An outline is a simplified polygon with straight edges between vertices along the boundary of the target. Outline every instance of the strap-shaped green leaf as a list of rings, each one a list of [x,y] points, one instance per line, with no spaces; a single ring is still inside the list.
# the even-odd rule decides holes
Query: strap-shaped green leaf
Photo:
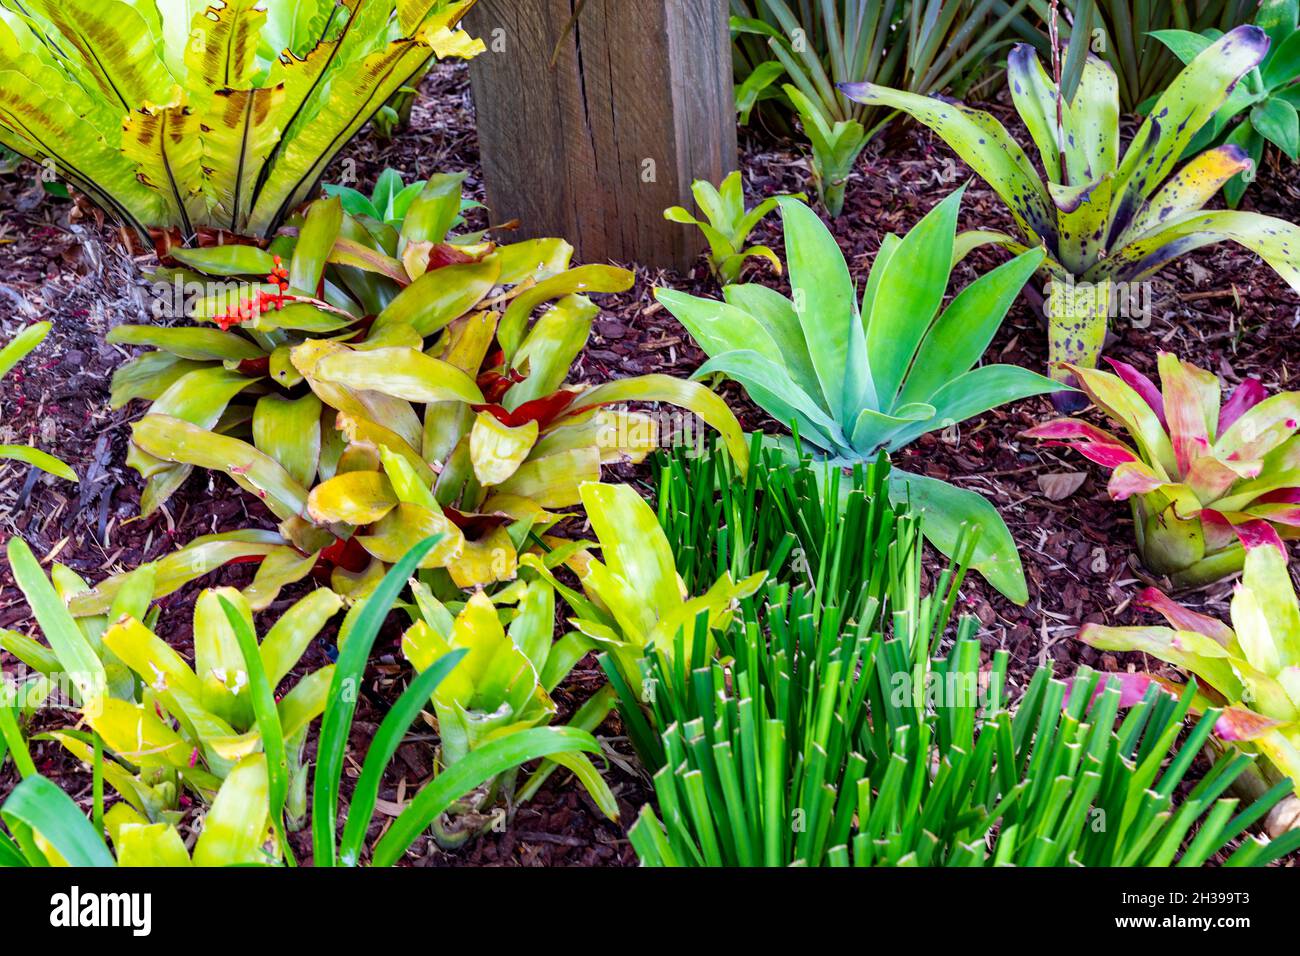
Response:
[[[1028,599],[1028,590],[1016,544],[1002,518],[989,502],[978,494],[929,477],[896,470],[890,474],[890,498],[897,504],[908,503],[920,513],[923,534],[938,550],[950,558],[955,556],[960,546],[974,528],[979,528],[979,535],[970,564],[1007,598],[1022,606]]]
[[[12,830],[16,824],[40,834],[69,865],[84,867],[112,867],[116,863],[102,837],[98,834],[77,805],[62,789],[44,777],[34,774],[18,784],[0,809],[0,814]]]
[[[1230,31],[1200,54],[1178,76],[1156,102],[1126,152],[1116,172],[1111,223],[1112,234],[1125,229],[1139,209],[1141,202],[1158,188],[1172,171],[1191,139],[1214,115],[1227,98],[1229,88],[1263,58],[1268,45],[1267,35],[1257,27],[1246,25]]]
[[[958,212],[965,187],[955,191],[938,204],[904,236],[890,257],[876,283],[871,314],[866,320],[866,343],[878,409],[887,414],[895,408],[897,396],[919,346],[934,319],[945,296],[949,279]]]
[[[860,362],[854,362],[853,327],[856,323],[856,289],[843,254],[828,228],[811,208],[796,199],[786,198],[780,203],[785,232],[786,252],[794,307],[821,388],[823,404],[837,420],[850,415],[870,382],[870,370]]]
[[[23,593],[44,636],[76,690],[83,706],[90,707],[106,692],[107,680],[103,665],[50,582],[45,575],[27,543],[21,537],[15,536],[8,541],[7,556],[15,581]]]
[[[927,333],[918,350],[915,362],[904,383],[898,399],[899,403],[930,402],[939,390],[971,369],[984,353],[1015,299],[1044,259],[1042,250],[1030,250],[978,278],[958,294]]]

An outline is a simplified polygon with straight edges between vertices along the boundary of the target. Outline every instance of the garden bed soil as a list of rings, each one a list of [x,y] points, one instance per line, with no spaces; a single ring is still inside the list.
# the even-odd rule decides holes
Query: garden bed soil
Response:
[[[140,408],[108,409],[109,379],[130,352],[103,339],[116,324],[148,321],[148,288],[140,273],[152,260],[128,258],[111,227],[67,203],[45,197],[27,168],[0,180],[0,342],[40,318],[53,321],[52,335],[0,388],[0,443],[32,441],[64,458],[83,478],[77,487],[17,466],[0,466],[0,540],[20,533],[46,562],[59,560],[92,581],[158,558],[204,533],[275,525],[267,510],[224,478],[197,472],[158,515],[136,519],[141,481],[124,463],[131,425]],[[979,617],[986,652],[1008,650],[1013,693],[1026,684],[1034,669],[1050,662],[1065,676],[1083,663],[1105,669],[1167,669],[1138,655],[1101,654],[1073,639],[1082,623],[1130,624],[1150,620],[1130,600],[1151,578],[1134,563],[1130,514],[1105,496],[1106,475],[1065,449],[1043,447],[1018,435],[1053,413],[1041,397],[991,412],[943,435],[928,435],[897,456],[898,464],[985,494],[998,506],[1019,546],[1029,584],[1030,602],[1018,608],[972,574],[961,590],[961,610]],[[1300,300],[1270,268],[1236,245],[1222,244],[1186,256],[1152,280],[1149,322],[1117,320],[1108,353],[1153,375],[1157,349],[1171,350],[1234,383],[1253,375],[1272,390],[1291,386],[1300,369]],[[860,282],[886,232],[903,233],[957,185],[968,182],[961,227],[1010,229],[1011,222],[999,199],[928,131],[907,125],[872,144],[859,163],[834,232]],[[509,823],[449,852],[422,838],[407,859],[417,865],[630,865],[636,861],[622,827],[603,818],[582,789],[558,773]],[[651,296],[656,284],[711,296],[720,292],[701,262],[689,275],[639,269],[633,290],[599,299],[603,312],[571,378],[591,382],[661,371],[687,377],[704,359],[685,331]],[[411,126],[389,144],[369,135],[354,143],[326,177],[335,182],[353,173],[364,189],[388,165],[416,178],[440,171],[466,171],[468,195],[483,198],[473,112],[464,68],[439,67],[425,80]],[[345,793],[371,735],[410,675],[391,624],[381,637],[359,706]],[[807,167],[797,146],[744,135],[742,165],[750,199],[806,189]],[[388,771],[374,835],[430,774],[433,734],[419,727]],[[1042,370],[1046,361],[1046,336],[1029,302],[1019,298],[986,358]],[[613,716],[601,731],[625,826],[651,793]],[[1300,173],[1267,161],[1242,207],[1300,220]],[[185,653],[190,651],[190,614],[201,587],[248,584],[252,570],[237,566],[216,573],[164,600],[164,635]],[[90,799],[90,775],[58,745],[32,742],[37,766],[86,806]],[[6,565],[0,562],[0,626],[32,633],[30,615]],[[603,675],[589,657],[556,693],[565,714],[599,688]],[[747,429],[779,429],[730,382],[723,393]],[[1224,582],[1184,597],[1204,612],[1225,617],[1232,583]],[[955,289],[1002,260],[997,252],[980,250],[958,268]],[[612,475],[653,494],[648,467],[617,466]],[[332,633],[324,633],[302,662],[307,670],[326,664]],[[752,238],[781,250],[779,223],[772,216]],[[267,620],[305,593],[302,585],[285,591]],[[306,830],[292,838],[300,861],[310,857],[310,840]],[[0,771],[0,795],[16,781],[11,765]],[[1020,134],[1006,107],[992,108]],[[57,714],[38,718],[58,727]]]

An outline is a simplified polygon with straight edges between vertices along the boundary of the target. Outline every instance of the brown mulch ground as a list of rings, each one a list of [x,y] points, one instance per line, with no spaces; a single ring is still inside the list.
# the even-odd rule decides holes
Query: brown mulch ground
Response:
[[[129,351],[103,342],[114,325],[147,320],[148,291],[137,263],[126,257],[110,228],[70,214],[70,205],[45,198],[23,170],[0,180],[0,342],[30,322],[48,317],[56,325],[49,339],[0,389],[0,443],[34,441],[66,459],[83,479],[77,487],[15,467],[0,467],[0,540],[21,533],[39,555],[62,562],[93,581],[158,557],[204,533],[274,523],[264,509],[224,479],[197,473],[162,512],[147,520],[135,519],[141,484],[123,462],[135,409],[108,410],[108,379]],[[981,619],[985,646],[1011,652],[1013,685],[1023,684],[1036,666],[1051,662],[1065,675],[1082,663],[1110,669],[1154,663],[1101,655],[1072,639],[1082,622],[1135,623],[1147,619],[1128,602],[1148,578],[1133,562],[1129,511],[1105,497],[1105,475],[1064,449],[1042,449],[1016,436],[1052,413],[1046,399],[1032,399],[963,424],[955,442],[928,435],[898,457],[899,464],[986,494],[996,502],[1021,548],[1031,596],[1027,607],[1016,607],[972,575],[963,589],[963,608]],[[1187,256],[1154,279],[1152,321],[1144,328],[1121,321],[1109,353],[1153,374],[1157,349],[1172,350],[1233,382],[1252,374],[1276,390],[1300,373],[1300,298],[1245,250],[1225,243]],[[904,232],[970,173],[935,136],[906,127],[873,144],[862,159],[835,231],[856,276],[863,279],[885,232]],[[556,776],[502,833],[490,831],[455,852],[417,843],[415,857],[424,865],[627,865],[635,860],[621,827],[602,819],[582,790]],[[663,370],[686,377],[704,357],[651,293],[658,283],[709,296],[719,292],[701,264],[689,275],[638,271],[637,285],[625,295],[602,297],[603,314],[572,378],[596,381]],[[426,80],[411,128],[389,145],[365,136],[326,175],[333,182],[352,172],[366,188],[386,165],[417,177],[440,171],[468,171],[468,195],[482,198],[473,113],[463,70],[443,67]],[[806,189],[806,167],[796,148],[750,138],[743,146],[746,187],[751,197]],[[359,708],[354,744],[361,753],[387,707],[404,685],[406,673],[393,630],[382,636]],[[990,360],[1044,368],[1047,349],[1040,322],[1022,297],[990,349]],[[1264,169],[1242,207],[1300,220],[1300,176],[1294,167]],[[250,569],[222,570],[164,602],[168,638],[186,648],[192,604],[200,586],[248,583]],[[429,743],[417,738],[403,746],[381,796],[388,801],[413,790],[429,775]],[[1008,228],[1010,219],[992,191],[976,178],[966,192],[961,227]],[[35,742],[37,765],[80,799],[89,793],[89,776],[55,744]],[[647,785],[618,760],[608,767],[627,824],[648,797]],[[6,567],[0,562],[0,626],[30,632],[29,615]],[[584,701],[602,682],[596,665],[586,660],[557,695],[566,709]],[[1084,473],[1083,484],[1064,500],[1049,500],[1038,482],[1063,473]],[[747,428],[775,426],[730,384],[724,392]],[[1225,615],[1231,585],[1224,582],[1189,597],[1209,613]],[[1001,260],[986,250],[959,267],[956,288]],[[780,250],[779,226],[773,217],[753,237]],[[315,668],[327,662],[328,633],[311,649],[305,664]],[[611,720],[609,746],[618,754],[630,752]],[[270,611],[276,614],[303,593],[290,588]],[[645,484],[646,470],[619,469],[619,476]],[[14,785],[12,768],[0,770],[0,795]],[[301,858],[311,850],[305,833],[295,841]]]

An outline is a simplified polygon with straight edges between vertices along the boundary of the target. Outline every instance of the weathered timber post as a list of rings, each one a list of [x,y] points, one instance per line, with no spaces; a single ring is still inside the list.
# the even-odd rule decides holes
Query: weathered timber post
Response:
[[[577,0],[480,0],[465,22],[471,33],[483,39],[489,50],[472,62],[471,71],[488,200],[496,220],[520,219],[522,238],[560,236],[573,243],[582,262],[637,262],[653,267],[689,268],[703,246],[699,232],[663,220],[663,210],[672,205],[691,205],[690,184],[700,177],[716,183],[737,166],[737,146],[727,0],[588,0],[568,32]]]

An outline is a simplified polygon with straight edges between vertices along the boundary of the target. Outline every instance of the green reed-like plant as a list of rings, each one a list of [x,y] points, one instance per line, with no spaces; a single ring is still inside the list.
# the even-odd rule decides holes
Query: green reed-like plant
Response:
[[[765,571],[768,581],[808,586],[822,604],[836,604],[856,618],[870,600],[880,601],[886,553],[898,533],[898,522],[906,506],[891,504],[888,494],[889,465],[884,456],[872,463],[856,463],[849,474],[803,457],[792,463],[774,449],[763,446],[762,434],[751,435],[750,469],[742,475],[721,443],[712,440],[703,455],[683,446],[659,455],[655,463],[658,475],[657,508],[660,524],[672,547],[679,573],[689,592],[705,588],[726,571],[737,581]]]
[[[748,614],[731,643],[721,642],[725,660],[693,661],[690,672],[657,653],[647,657],[647,680],[665,761],[654,775],[658,812],[647,806],[628,833],[644,864],[658,866],[992,866],[1197,866],[1223,851],[1287,795],[1289,784],[1280,784],[1247,809],[1220,795],[1250,764],[1249,758],[1222,758],[1178,803],[1175,795],[1218,714],[1203,716],[1182,748],[1176,747],[1193,692],[1177,701],[1153,687],[1116,728],[1120,688],[1100,689],[1097,675],[1085,670],[1070,684],[1052,679],[1049,668],[1040,668],[1014,713],[1004,696],[1008,652],[995,652],[984,692],[974,620],[963,621],[949,657],[929,661],[952,605],[937,598],[893,613],[892,626],[839,629],[833,616],[813,625],[809,600],[776,593],[762,615]],[[1249,837],[1227,859],[1228,866],[1263,865],[1300,847],[1300,835],[1292,833],[1269,844]]]
[[[760,101],[783,123],[783,110],[795,111],[812,146],[812,174],[821,200],[833,217],[841,213],[848,178],[863,148],[894,114],[854,103],[837,90],[838,84],[868,81],[928,94],[954,87],[965,88],[968,77],[982,70],[1008,28],[1026,8],[1028,0],[1011,0],[1008,9],[997,11],[991,0],[731,0],[733,35],[736,41],[737,103],[743,124]],[[775,85],[783,76],[789,79],[777,89]]]

